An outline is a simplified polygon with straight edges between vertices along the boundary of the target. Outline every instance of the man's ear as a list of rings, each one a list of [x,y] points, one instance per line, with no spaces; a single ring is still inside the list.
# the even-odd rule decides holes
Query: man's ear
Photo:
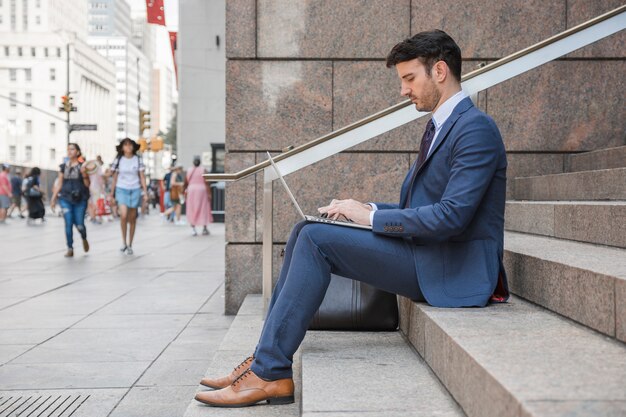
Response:
[[[433,76],[437,82],[444,82],[446,79],[448,75],[449,70],[447,64],[443,61],[439,60],[441,61],[436,62],[432,69]]]

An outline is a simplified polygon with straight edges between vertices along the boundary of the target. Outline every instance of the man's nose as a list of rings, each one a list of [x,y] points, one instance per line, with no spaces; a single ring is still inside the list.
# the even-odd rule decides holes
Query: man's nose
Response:
[[[410,94],[411,90],[407,87],[401,87],[401,96],[406,96],[407,98]]]

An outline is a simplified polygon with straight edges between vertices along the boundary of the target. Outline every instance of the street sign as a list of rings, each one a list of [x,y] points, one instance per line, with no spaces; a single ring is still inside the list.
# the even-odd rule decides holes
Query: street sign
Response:
[[[70,127],[70,131],[96,131],[97,129],[97,125],[95,124],[71,124]]]

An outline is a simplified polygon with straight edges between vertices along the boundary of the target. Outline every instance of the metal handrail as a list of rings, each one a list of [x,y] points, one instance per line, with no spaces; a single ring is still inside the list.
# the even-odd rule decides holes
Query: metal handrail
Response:
[[[626,5],[622,5],[614,10],[607,12],[526,48],[516,52],[464,75],[461,82],[465,82],[471,79],[545,47],[622,13],[626,12]],[[277,162],[287,159],[304,151],[324,143],[339,136],[411,105],[411,101],[408,99],[346,126],[282,153],[272,158]],[[212,173],[203,175],[206,181],[236,181],[254,174],[270,166],[269,159],[235,173]]]

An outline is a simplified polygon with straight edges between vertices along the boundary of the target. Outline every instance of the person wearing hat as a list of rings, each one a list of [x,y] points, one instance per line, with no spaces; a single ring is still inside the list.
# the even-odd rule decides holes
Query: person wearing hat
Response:
[[[132,255],[134,251],[132,247],[135,231],[138,207],[141,205],[142,198],[147,201],[148,196],[145,175],[145,166],[140,155],[137,153],[140,147],[135,141],[129,138],[124,138],[117,147],[117,156],[111,167],[113,175],[110,198],[114,198],[117,204],[120,216],[123,245],[120,250],[128,255]]]
[[[6,164],[2,164],[2,170],[0,173],[0,223],[4,223],[6,219],[7,215],[7,211],[11,205],[11,200],[12,190],[9,178],[10,165]]]

